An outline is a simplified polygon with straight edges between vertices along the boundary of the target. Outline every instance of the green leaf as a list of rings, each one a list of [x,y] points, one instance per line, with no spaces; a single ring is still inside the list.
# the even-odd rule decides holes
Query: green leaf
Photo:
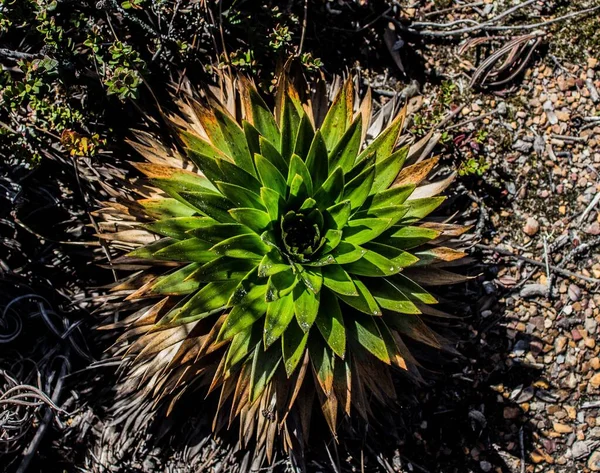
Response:
[[[309,118],[305,112],[301,118],[295,142],[294,154],[298,155],[304,162],[307,158],[312,141],[315,133]]]
[[[281,135],[274,118],[274,115],[254,88],[249,88],[249,94],[252,117],[252,122],[255,128],[271,143],[280,143]]]
[[[176,198],[178,193],[182,191],[216,191],[216,189],[209,179],[202,175],[188,171],[180,170],[173,168],[166,170],[162,167],[157,167],[151,164],[145,165],[151,169],[148,169],[143,165],[138,164],[137,167],[143,172],[150,176],[150,182],[157,187],[168,193],[171,197]]]
[[[262,259],[258,269],[258,273],[259,277],[268,277],[283,271],[291,271],[291,267],[289,263],[284,262],[278,250],[273,247]]]
[[[244,131],[228,114],[216,109],[214,112],[231,156],[237,166],[256,177],[256,173]]]
[[[399,206],[404,203],[416,188],[415,184],[410,184],[406,185],[400,186],[385,190],[369,196],[361,209],[372,209],[383,208],[393,206]]]
[[[228,154],[229,148],[228,148],[222,133],[220,124],[213,110],[202,106],[197,102],[192,104],[196,113],[196,115],[199,119],[203,128],[207,135],[212,145],[220,150],[224,154]]]
[[[381,310],[372,295],[363,282],[357,279],[354,279],[355,286],[358,292],[358,296],[348,296],[341,294],[337,296],[347,304],[354,308],[371,316],[381,316],[382,314]]]
[[[321,293],[321,299],[319,311],[315,322],[321,334],[329,346],[339,357],[344,358],[346,345],[346,337],[343,316],[336,296],[324,289]]]
[[[231,209],[229,212],[233,219],[248,228],[249,228],[257,233],[261,233],[269,227],[271,220],[269,214],[261,210],[250,208],[237,208],[235,209]]]
[[[202,226],[191,231],[190,234],[197,238],[205,241],[213,245],[224,240],[240,234],[248,234],[253,233],[251,229],[243,225],[236,223],[219,223],[212,219],[205,218]]]
[[[291,293],[287,295],[267,304],[267,308],[263,339],[266,348],[270,347],[284,332],[293,318],[294,316],[294,301],[293,296]]]
[[[196,272],[193,276],[195,280],[202,282],[224,281],[231,280],[240,280],[246,276],[250,270],[257,266],[258,262],[250,260],[225,257],[219,257],[214,260],[198,268]]]
[[[410,146],[406,145],[391,155],[381,160],[377,160],[374,183],[369,194],[375,195],[380,192],[386,190],[394,181],[398,175],[408,155]]]
[[[218,181],[216,184],[218,188],[225,197],[237,207],[252,208],[256,208],[260,210],[266,210],[259,195],[243,187]]]
[[[246,139],[248,146],[249,151],[251,156],[257,153],[260,153],[260,149],[259,140],[260,135],[258,131],[252,124],[245,120],[242,120],[242,126]]]
[[[377,238],[377,242],[385,244],[400,249],[408,250],[424,244],[436,238],[440,235],[440,232],[429,228],[408,226],[401,227],[392,227],[389,232]]]
[[[306,160],[306,164],[312,179],[314,189],[319,189],[328,177],[328,171],[329,169],[327,148],[320,131],[318,129],[315,134],[309,150],[307,159]]]
[[[287,174],[287,163],[283,158],[280,153],[271,142],[262,137],[259,138],[260,148],[260,154],[273,164],[284,176]],[[279,146],[279,141],[277,143]]]
[[[206,156],[213,159],[221,159],[225,157],[224,153],[207,141],[195,134],[182,130],[178,133],[185,146],[195,153]]]
[[[295,147],[295,142],[298,132],[300,121],[300,116],[297,110],[293,104],[290,98],[286,96],[284,100],[284,104],[282,113],[281,134],[281,144],[280,148],[282,157],[285,162],[288,163]]]
[[[323,254],[327,254],[331,252],[338,246],[341,241],[343,234],[341,230],[328,229],[323,239],[322,252]]]
[[[214,222],[214,220],[200,217],[176,217],[174,218],[168,218],[149,223],[144,225],[144,228],[160,235],[181,240],[184,239],[189,238],[189,235],[185,233],[204,225],[204,220],[210,220]]]
[[[402,112],[400,113],[396,119],[374,140],[367,147],[359,156],[357,160],[359,162],[370,154],[375,153],[376,157],[376,162],[378,163],[390,156],[398,140],[404,120]]]
[[[351,263],[360,259],[365,254],[367,250],[356,245],[343,241],[341,241],[339,245],[330,253],[335,259],[338,264],[346,264]]]
[[[332,206],[338,202],[344,190],[344,174],[341,168],[339,166],[331,173],[320,189],[315,193],[314,198],[319,208],[324,210],[325,209]]]
[[[211,248],[211,251],[223,256],[228,256],[233,258],[254,259],[260,259],[269,251],[269,247],[263,243],[260,237],[257,234],[253,233],[249,234],[238,235],[223,241],[217,244]]]
[[[206,215],[220,222],[234,222],[228,211],[232,206],[231,202],[226,198],[216,194],[200,192],[196,192],[192,193],[182,193],[181,196],[194,207]]]
[[[300,202],[304,202],[309,196],[307,188],[302,177],[297,173],[293,178],[289,187],[288,207],[296,207]]]
[[[177,242],[162,249],[153,254],[157,258],[171,261],[194,262],[205,263],[212,260],[216,257],[214,253],[210,251],[211,244],[196,238],[189,238],[189,239]]]
[[[255,163],[263,186],[272,189],[285,198],[287,189],[286,179],[277,168],[277,167],[264,157],[260,155],[255,155]]]
[[[377,358],[387,364],[391,362],[387,349],[386,344],[377,325],[372,317],[362,317],[356,316],[349,325],[349,331],[353,339],[354,339],[363,347]]]
[[[313,195],[313,188],[312,179],[310,175],[309,171],[306,165],[302,159],[298,155],[294,154],[291,159],[287,179],[287,185],[291,187],[294,178],[297,174],[301,177],[309,195]]]
[[[376,238],[388,228],[390,221],[387,219],[367,218],[365,219],[350,220],[344,230],[344,239],[346,242],[358,245],[374,240]]]
[[[317,267],[312,269],[304,268],[299,272],[299,276],[308,290],[312,291],[314,294],[318,294],[321,289],[323,282],[323,277],[321,273],[321,269]]]
[[[234,366],[240,362],[260,343],[261,333],[261,329],[260,324],[253,324],[240,332],[234,336],[228,348],[225,362],[224,371],[227,372]]]
[[[345,200],[327,209],[324,214],[327,220],[329,228],[332,228],[340,230],[346,225],[350,216],[351,210],[351,204],[349,200]]]
[[[360,260],[343,266],[345,270],[352,274],[370,277],[379,277],[392,275],[398,273],[401,269],[401,267],[394,264],[394,262],[383,256],[373,251],[369,250],[365,254]]]
[[[375,299],[380,307],[395,312],[406,314],[420,314],[421,312],[405,293],[404,294],[396,284],[387,278],[383,278],[383,281],[379,280],[368,285]]]
[[[351,104],[354,98],[352,97],[347,97],[348,88],[346,85],[341,88],[330,107],[327,113],[320,129],[328,151],[330,153],[346,131],[347,124],[351,119],[351,115],[352,111]]]
[[[253,360],[251,373],[250,390],[250,403],[254,403],[260,396],[263,392],[273,376],[281,360],[281,355],[279,351],[273,349],[265,351],[260,344],[255,350],[255,354]]]
[[[158,199],[144,199],[137,202],[145,209],[145,210],[148,215],[154,218],[159,219],[175,217],[188,217],[194,215],[197,211],[190,205],[186,205],[175,199],[169,198],[162,198]]]
[[[316,294],[309,290],[303,285],[298,284],[294,288],[293,292],[294,310],[298,323],[304,332],[308,332],[315,320],[319,309],[320,294]]]
[[[447,197],[430,197],[429,198],[425,198],[410,200],[405,204],[410,208],[403,218],[401,223],[408,224],[420,220],[436,209]]]
[[[359,115],[346,131],[329,155],[329,168],[333,169],[339,165],[345,173],[349,172],[352,168],[357,158],[361,143],[362,133],[362,120]]]
[[[419,258],[407,252],[400,249],[379,243],[370,242],[363,245],[365,248],[384,256],[393,262],[397,267],[404,268],[416,263],[419,259]]]
[[[263,203],[267,210],[271,220],[275,222],[279,220],[279,216],[282,212],[284,202],[281,196],[275,191],[269,188],[263,187],[260,192],[261,199]]]
[[[160,250],[176,242],[177,240],[167,237],[153,242],[137,248],[126,255],[128,258],[151,259],[155,258],[154,254]]]
[[[216,162],[221,173],[221,177],[213,181],[216,186],[216,181],[220,181],[239,186],[253,192],[258,193],[261,187],[259,180],[252,175],[228,160],[221,159]]]
[[[406,215],[408,208],[404,206],[392,206],[388,207],[384,207],[372,209],[365,210],[357,212],[353,215],[353,219],[376,218],[385,219],[389,220],[388,227],[391,227],[400,221]]]
[[[156,294],[171,295],[179,295],[188,294],[198,289],[202,282],[194,278],[188,279],[201,265],[198,263],[192,263],[169,274],[160,277],[156,283],[152,287],[152,293]]]
[[[219,166],[220,161],[227,162],[223,159],[215,159],[196,152],[187,148],[187,153],[192,161],[200,170],[213,184],[219,180],[228,180],[224,177],[224,173]],[[231,163],[229,163],[233,166],[238,167]]]
[[[339,264],[333,264],[322,268],[324,283],[326,287],[339,294],[350,296],[358,296],[359,294],[352,279],[344,269]]]
[[[234,306],[225,321],[218,336],[218,341],[229,340],[264,316],[267,306],[265,299],[266,286],[262,285],[257,285],[252,287],[241,304]]]
[[[368,197],[375,177],[375,166],[368,168],[344,186],[344,200],[350,200],[352,210],[360,208]]]
[[[284,271],[273,274],[269,278],[266,287],[266,300],[269,302],[276,300],[291,293],[298,281],[295,275],[291,271]]]
[[[419,285],[402,274],[398,274],[391,278],[391,280],[399,289],[404,294],[412,300],[421,302],[427,304],[434,304],[438,303],[437,299],[434,297]]]
[[[292,320],[288,326],[287,330],[282,334],[282,350],[285,369],[288,378],[292,375],[303,356],[308,338],[309,333],[303,331],[295,320]]]
[[[187,323],[194,321],[200,320],[212,314],[216,311],[226,307],[229,299],[238,284],[238,281],[225,281],[221,282],[210,283],[206,285],[192,296],[180,309],[174,313],[174,317],[166,317],[160,320],[157,326],[168,325],[180,321]]]

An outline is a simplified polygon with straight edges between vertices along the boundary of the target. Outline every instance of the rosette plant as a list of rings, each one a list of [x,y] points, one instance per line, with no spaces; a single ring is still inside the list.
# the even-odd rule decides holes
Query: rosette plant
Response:
[[[438,301],[422,287],[453,283],[464,279],[444,269],[464,256],[457,239],[467,228],[426,218],[445,200],[437,195],[453,178],[431,183],[425,179],[438,160],[423,158],[435,136],[410,147],[402,133],[407,108],[398,113],[393,103],[373,115],[370,94],[358,101],[352,79],[338,85],[331,103],[321,83],[312,93],[295,87],[286,75],[280,76],[273,112],[248,79],[223,77],[221,88],[186,94],[168,120],[174,143],[139,132],[134,146],[147,161],[134,166],[146,176],[131,189],[143,199],[107,203],[103,209],[105,237],[113,248],[134,250],[114,262],[114,267],[137,271],[114,289],[115,299],[126,295],[133,314],[105,328],[126,328],[114,351],[123,358],[124,379],[114,411],[132,424],[131,414],[159,409],[167,416],[188,391],[216,392],[215,430],[238,421],[243,445],[254,439],[256,451],[270,456],[277,438],[288,451],[306,444],[315,401],[333,434],[342,416],[356,415],[368,420],[374,402],[384,405],[395,399],[392,371],[416,374],[416,363],[405,343],[405,337],[440,348],[444,342],[426,323],[428,317],[445,315],[430,305]]]

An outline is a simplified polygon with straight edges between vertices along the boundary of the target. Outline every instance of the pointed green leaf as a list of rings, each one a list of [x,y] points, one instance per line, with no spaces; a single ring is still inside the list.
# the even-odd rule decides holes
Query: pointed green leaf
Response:
[[[264,297],[265,296],[266,286],[262,285],[252,287],[248,293],[243,304],[235,305],[227,317],[222,327],[218,336],[218,340],[229,340],[242,331],[253,324],[265,315],[267,304]]]
[[[250,260],[224,257],[219,257],[214,260],[200,267],[193,275],[194,279],[201,282],[208,282],[232,280],[240,280],[246,276],[250,270],[257,266],[258,262]]]
[[[215,159],[221,159],[225,157],[224,153],[207,141],[201,138],[194,133],[190,133],[184,130],[179,131],[179,135],[185,146],[187,148],[196,153]]]
[[[425,217],[437,208],[447,197],[428,197],[430,198],[425,198],[410,200],[405,203],[409,208],[408,212],[405,215],[402,220],[403,224],[413,223]]]
[[[271,221],[269,214],[261,210],[250,208],[236,208],[229,211],[230,214],[234,220],[247,227],[259,234],[266,230],[269,226]]]
[[[260,134],[256,128],[251,124],[245,120],[242,120],[242,126],[246,139],[249,151],[251,156],[257,153],[260,153],[260,147],[259,140]]]
[[[344,186],[344,200],[350,200],[352,210],[360,208],[368,197],[375,177],[375,166],[368,168]]]
[[[247,189],[257,194],[260,191],[261,185],[256,176],[249,173],[235,164],[227,160],[222,159],[216,162],[220,172],[220,177],[212,180],[216,186],[216,181],[220,181],[235,185]]]
[[[384,256],[393,262],[397,267],[404,268],[416,263],[419,259],[419,258],[407,252],[400,249],[379,243],[370,242],[363,245],[366,249],[371,250]]]
[[[382,314],[381,310],[372,295],[363,282],[358,279],[353,280],[359,296],[348,296],[341,294],[337,296],[347,304],[361,312],[373,316],[381,316]]]
[[[350,216],[351,210],[351,203],[349,200],[345,200],[327,209],[324,214],[327,220],[328,226],[335,229],[341,230],[347,223]]]
[[[361,317],[357,316],[348,324],[349,328],[349,332],[353,338],[363,347],[377,358],[387,364],[390,364],[390,359],[385,342],[373,318],[365,316]]]
[[[260,324],[253,324],[234,336],[227,351],[224,370],[226,372],[239,363],[251,352],[255,349],[260,342],[261,334],[261,329]]]
[[[328,177],[328,169],[329,169],[327,148],[321,134],[320,130],[317,130],[309,150],[307,159],[306,160],[306,164],[312,179],[314,189],[319,189]]]
[[[311,337],[308,342],[310,357],[318,383],[323,392],[326,396],[330,396],[333,389],[333,385],[335,358],[333,353],[325,343],[320,339],[315,337]]]
[[[301,359],[303,358],[309,333],[303,331],[295,320],[292,320],[285,331],[282,336],[282,350],[285,369],[288,378],[292,375]]]
[[[240,234],[247,234],[252,233],[251,229],[243,225],[236,223],[219,223],[212,219],[206,218],[202,223],[202,225],[189,232],[188,237],[192,235],[197,238],[210,243],[209,247],[224,240]]]
[[[189,235],[185,233],[204,225],[204,220],[208,220],[201,217],[176,217],[174,218],[168,218],[155,221],[144,225],[144,228],[160,235],[181,240],[184,239],[189,238]]]
[[[263,392],[273,376],[281,360],[281,355],[279,351],[274,349],[264,351],[262,346],[260,344],[255,350],[255,354],[252,366],[250,386],[250,402],[253,403],[258,399]]]
[[[315,321],[319,308],[320,294],[315,294],[303,285],[299,284],[294,287],[293,293],[294,305],[294,310],[298,323],[303,330],[307,332]]]
[[[344,230],[344,241],[357,245],[359,245],[373,240],[386,230],[391,222],[387,219],[366,218],[364,219],[350,220]]]
[[[360,161],[370,154],[375,153],[376,157],[376,162],[378,163],[390,156],[398,140],[404,120],[401,112],[391,125],[376,137],[359,156],[357,161]]]
[[[266,348],[270,347],[284,332],[293,318],[294,316],[294,301],[293,296],[291,293],[283,297],[267,304],[267,308],[263,339]]]
[[[281,144],[280,148],[282,157],[286,163],[288,163],[295,148],[295,141],[297,136],[300,123],[300,116],[296,108],[289,97],[285,97],[282,115],[281,134]]]
[[[321,334],[329,346],[339,357],[344,358],[345,354],[346,338],[343,316],[336,296],[329,291],[323,290],[321,294],[320,308],[315,322]]]
[[[188,239],[174,243],[154,253],[154,256],[159,259],[173,261],[205,263],[215,259],[216,255],[210,250],[211,244],[202,240],[195,238],[190,238]]]
[[[188,217],[196,214],[197,210],[190,205],[186,205],[175,199],[169,198],[161,198],[159,199],[146,199],[138,201],[138,202],[145,210],[148,215],[157,219],[176,217]]]
[[[192,161],[200,170],[213,184],[219,180],[226,180],[223,172],[219,166],[220,161],[228,162],[223,159],[215,159],[204,155],[189,149],[186,149],[187,154]],[[235,166],[235,165],[230,162],[231,166]]]
[[[278,149],[270,142],[261,136],[259,139],[260,147],[260,154],[264,157],[270,162],[285,176],[287,173],[287,164],[281,155]],[[281,144],[278,140],[277,145]]]
[[[332,264],[334,265],[329,265],[322,268],[324,283],[326,287],[339,294],[350,296],[358,296],[359,294],[352,279],[344,269],[339,264]]]
[[[269,247],[263,243],[260,237],[254,233],[248,234],[238,235],[223,241],[217,244],[210,249],[212,251],[220,255],[234,258],[251,259],[260,259],[269,251]]]
[[[232,206],[231,202],[223,196],[211,193],[197,192],[192,193],[182,193],[181,196],[191,205],[206,215],[220,222],[234,222],[228,211]]]
[[[381,160],[377,160],[375,176],[374,182],[370,192],[371,195],[374,195],[389,188],[389,187],[395,180],[403,166],[409,151],[410,146],[406,145],[389,156]]]
[[[289,186],[288,206],[293,208],[297,206],[301,202],[305,201],[309,196],[307,187],[303,179],[299,174],[295,174]]]
[[[320,189],[318,189],[314,196],[315,201],[320,209],[325,209],[332,206],[338,202],[344,190],[344,175],[342,170],[339,166],[331,173]]]
[[[362,133],[362,118],[359,116],[346,131],[329,155],[329,169],[333,169],[339,165],[345,173],[349,172],[352,168],[357,158],[361,143]]]
[[[276,273],[270,276],[267,283],[266,300],[270,302],[278,299],[292,292],[298,281],[295,275],[291,271],[284,271]]]
[[[153,259],[156,252],[177,242],[177,240],[170,238],[163,238],[153,242],[137,248],[125,255],[130,258],[149,259]]]
[[[237,166],[256,177],[256,173],[244,131],[228,114],[216,109],[215,113],[225,141],[229,150],[230,155]]]
[[[312,269],[306,268],[299,272],[299,277],[303,282],[306,288],[307,288],[314,293],[318,294],[321,289],[323,281],[323,277],[321,273],[321,269],[317,267]]]
[[[403,219],[407,212],[409,208],[402,206],[392,206],[388,207],[382,207],[373,209],[363,210],[357,212],[353,215],[353,219],[375,218],[386,219],[389,221],[388,227],[391,227]]]
[[[312,179],[310,175],[309,171],[306,165],[302,159],[298,155],[294,154],[291,159],[290,164],[289,170],[287,178],[287,185],[291,187],[294,177],[297,175],[301,176],[304,184],[306,188],[309,195],[313,195],[313,188]]]
[[[267,188],[263,187],[260,192],[261,199],[272,221],[278,221],[283,208],[284,202],[281,196],[277,192],[272,189]]]
[[[383,208],[393,206],[399,206],[404,203],[416,188],[417,187],[413,184],[406,185],[395,187],[370,195],[363,205],[362,209],[372,209]]]
[[[192,263],[166,275],[160,277],[156,283],[152,287],[152,293],[156,294],[171,295],[179,295],[188,294],[198,289],[201,285],[201,281],[194,279],[188,279],[201,265],[198,263]]]
[[[255,155],[255,163],[263,186],[275,190],[280,195],[285,198],[286,196],[287,186],[285,177],[281,174],[275,165],[261,155]]]
[[[360,259],[365,254],[367,250],[356,245],[349,243],[345,241],[341,241],[339,245],[330,253],[334,257],[337,264],[344,264],[351,263]]]
[[[436,238],[440,235],[440,232],[429,228],[408,226],[404,226],[402,227],[394,227],[384,234],[377,238],[377,242],[382,243],[397,248],[406,250],[417,247],[430,241]]]
[[[437,299],[419,285],[402,274],[398,274],[391,278],[391,280],[399,289],[404,294],[412,300],[421,302],[427,304],[434,304],[438,303]]]
[[[216,184],[221,192],[235,207],[254,208],[261,210],[266,210],[259,195],[243,187],[218,181]]]
[[[347,124],[351,119],[352,110],[351,105],[353,97],[347,97],[348,90],[348,86],[343,86],[337,94],[326,115],[321,128],[321,132],[327,147],[328,153],[332,151],[346,130]]]
[[[374,282],[369,284],[370,290],[378,304],[383,308],[395,312],[406,314],[420,314],[421,312],[405,293],[402,292],[399,286],[387,278],[382,278],[382,280],[377,279],[377,283]]]
[[[369,250],[365,254],[359,261],[344,265],[344,269],[350,273],[356,275],[371,277],[376,277],[387,276],[398,273],[401,269],[401,267],[396,265],[394,262],[383,256],[373,251]]]
[[[268,277],[283,271],[291,271],[291,267],[289,263],[284,262],[278,250],[273,247],[262,259],[258,269],[258,273],[259,277]]]
[[[301,118],[295,142],[294,154],[298,155],[304,162],[307,158],[311,144],[313,140],[315,133],[309,118],[305,112]]]
[[[249,90],[249,96],[251,109],[252,121],[255,128],[268,140],[272,143],[280,144],[280,131],[275,121],[273,112],[269,109],[257,91],[252,86]]]

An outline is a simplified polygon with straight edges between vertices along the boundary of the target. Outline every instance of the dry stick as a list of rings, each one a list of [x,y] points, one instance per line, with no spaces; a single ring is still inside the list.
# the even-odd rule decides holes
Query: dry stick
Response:
[[[477,1],[479,2],[475,2],[463,5],[459,5],[454,7],[446,8],[426,13],[422,16],[426,17],[433,16],[439,14],[455,11],[462,9],[471,8],[477,7],[485,5],[485,1]]]
[[[307,27],[308,4],[308,0],[305,0],[304,5],[304,15],[302,25],[302,29],[300,41],[297,54],[298,58],[301,55],[305,38]]]
[[[544,268],[546,265],[545,263],[537,260],[519,255],[507,250],[498,247],[481,244],[476,244],[475,247],[480,249],[498,253],[498,254],[514,258],[536,266]],[[566,277],[570,277],[577,278],[590,283],[596,284],[600,284],[600,279],[588,277],[581,274],[566,270],[554,265],[549,265],[549,268],[556,273]]]

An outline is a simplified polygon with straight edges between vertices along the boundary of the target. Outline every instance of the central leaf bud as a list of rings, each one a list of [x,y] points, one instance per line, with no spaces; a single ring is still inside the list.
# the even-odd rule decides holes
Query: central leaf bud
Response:
[[[289,211],[283,218],[281,222],[281,236],[285,249],[289,256],[301,262],[309,259],[321,245],[321,232],[320,223],[314,211],[309,213]]]

